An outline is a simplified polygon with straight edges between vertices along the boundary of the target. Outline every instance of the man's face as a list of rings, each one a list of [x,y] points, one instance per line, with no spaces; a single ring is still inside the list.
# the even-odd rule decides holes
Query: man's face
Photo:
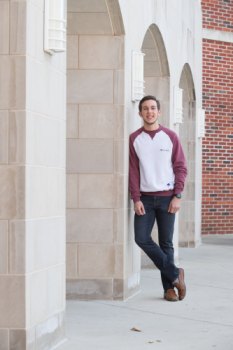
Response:
[[[142,103],[142,108],[140,113],[139,111],[139,114],[142,118],[144,122],[144,125],[153,126],[151,125],[158,124],[158,118],[160,114],[160,111],[158,110],[156,101],[152,100],[147,100]]]

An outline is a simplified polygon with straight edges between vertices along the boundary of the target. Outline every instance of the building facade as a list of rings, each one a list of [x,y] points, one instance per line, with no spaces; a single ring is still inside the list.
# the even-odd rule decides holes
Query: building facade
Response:
[[[203,22],[203,107],[206,112],[206,136],[203,142],[203,165],[202,232],[204,234],[225,234],[233,232],[233,201],[232,197],[233,189],[233,120],[232,116],[233,106],[233,5],[232,0],[220,0],[212,1],[202,0]]]
[[[38,350],[51,349],[65,339],[64,328],[65,296],[69,298],[91,298],[124,299],[135,294],[140,288],[141,255],[133,240],[133,212],[128,190],[128,135],[141,125],[138,113],[138,103],[142,81],[145,86],[144,94],[154,94],[161,102],[162,112],[161,123],[179,134],[187,158],[189,171],[181,212],[177,217],[175,233],[176,258],[178,258],[178,246],[197,246],[201,239],[201,198],[202,178],[201,173],[203,124],[202,115],[202,30],[201,5],[199,0],[136,0],[67,0],[67,51],[52,54],[44,51],[44,0],[0,0],[0,122],[1,126],[0,177],[0,350]]]

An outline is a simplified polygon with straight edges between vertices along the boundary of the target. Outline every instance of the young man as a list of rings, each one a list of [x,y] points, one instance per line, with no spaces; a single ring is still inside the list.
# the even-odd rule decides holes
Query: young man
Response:
[[[179,140],[176,134],[172,131],[160,125],[158,121],[160,114],[160,102],[153,96],[145,96],[139,103],[139,114],[143,121],[143,127],[142,127],[130,135],[130,153],[129,184],[131,196],[134,202],[135,218],[134,224],[135,234],[135,242],[140,246],[161,272],[161,277],[164,290],[164,298],[169,301],[175,301],[184,299],[186,292],[186,288],[184,280],[184,269],[175,267],[174,260],[173,237],[175,217],[175,213],[179,210],[181,203],[181,194],[184,187],[184,183],[187,173],[184,154]],[[157,221],[159,246],[152,240],[151,234],[155,221]],[[178,297],[174,288],[174,286],[178,291]]]

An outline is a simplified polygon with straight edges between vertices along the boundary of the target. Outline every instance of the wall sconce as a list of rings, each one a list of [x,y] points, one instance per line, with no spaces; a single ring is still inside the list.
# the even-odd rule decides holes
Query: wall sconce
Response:
[[[144,56],[145,54],[140,51],[136,52],[137,51],[133,51],[132,54],[132,98],[131,96],[132,101],[139,101],[144,95]]]
[[[174,124],[181,124],[183,121],[183,89],[180,88],[176,86],[174,86],[173,94],[174,116]]]
[[[55,52],[64,52],[66,49],[66,0],[44,0],[44,51],[45,51],[51,54]]]
[[[205,137],[205,110],[200,108],[198,110],[197,120],[198,122],[198,138],[202,138]]]

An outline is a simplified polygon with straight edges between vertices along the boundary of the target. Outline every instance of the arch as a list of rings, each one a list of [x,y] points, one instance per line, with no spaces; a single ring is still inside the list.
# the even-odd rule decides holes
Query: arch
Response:
[[[98,298],[109,299],[126,297],[124,293],[130,293],[125,285],[123,266],[116,279],[115,266],[124,254],[124,223],[121,219],[123,211],[125,210],[123,201],[119,202],[115,198],[117,193],[117,199],[123,197],[126,173],[122,174],[121,163],[114,160],[122,158],[122,139],[124,139],[124,129],[119,127],[124,123],[124,64],[124,27],[118,0],[87,1],[79,0],[74,1],[68,0],[67,77],[67,224],[67,291],[67,298]],[[113,240],[116,233],[118,241]],[[116,261],[112,260],[112,256],[116,256]]]
[[[116,35],[121,36],[119,35],[124,35],[125,33],[124,25],[120,8],[118,0],[106,0],[106,4],[108,9],[110,19],[112,24],[113,34]]]
[[[183,91],[183,122],[180,126],[179,133],[182,145],[186,156],[188,171],[185,187],[183,195],[182,206],[179,215],[179,245],[189,247],[195,245],[195,155],[196,151],[195,136],[195,126],[196,122],[195,118],[196,112],[195,89],[191,68],[187,62],[183,67],[180,79],[179,86]]]
[[[144,65],[145,94],[149,94],[154,95],[160,100],[161,104],[161,109],[162,113],[160,123],[168,127],[169,123],[169,103],[170,95],[169,97],[170,85],[170,74],[168,62],[165,45],[163,40],[162,35],[157,25],[151,24],[147,30],[142,44],[142,52],[145,54]]]
[[[185,90],[188,94],[189,99],[190,101],[194,101],[196,100],[195,93],[195,89],[192,72],[189,64],[187,63],[185,63],[182,70],[179,84],[180,88],[184,89],[185,86]]]
[[[150,58],[152,57],[157,58],[157,61],[159,65],[159,70],[157,71],[155,76],[170,76],[169,68],[166,51],[165,45],[163,40],[162,35],[157,25],[153,24],[151,24],[148,29],[144,37],[142,47],[145,51],[143,52],[148,55],[148,50],[152,50],[150,53]],[[153,50],[157,50],[154,53]]]

